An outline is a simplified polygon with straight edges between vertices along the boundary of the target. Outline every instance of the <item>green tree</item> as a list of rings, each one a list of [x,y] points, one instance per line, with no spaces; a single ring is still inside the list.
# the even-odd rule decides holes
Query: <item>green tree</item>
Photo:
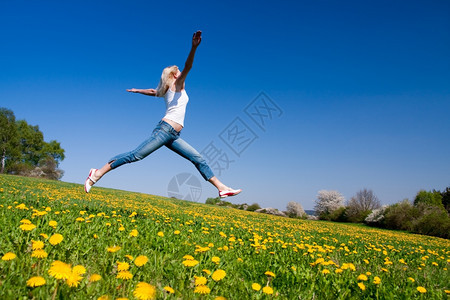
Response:
[[[12,160],[18,157],[20,152],[18,146],[18,135],[14,113],[10,110],[5,108],[0,108],[0,152],[1,160],[0,173],[5,173],[7,165]]]
[[[422,190],[417,193],[417,194],[414,201],[414,205],[416,206],[421,203],[422,203],[434,206],[438,206],[442,207],[443,206],[441,193],[437,191],[428,191]]]
[[[450,187],[446,187],[446,190],[442,192],[441,193],[442,199],[442,203],[448,212],[450,213]]]

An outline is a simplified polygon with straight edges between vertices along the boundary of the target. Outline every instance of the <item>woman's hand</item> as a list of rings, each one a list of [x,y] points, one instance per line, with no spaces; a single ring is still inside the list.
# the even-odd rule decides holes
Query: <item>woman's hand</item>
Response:
[[[197,47],[201,42],[201,33],[203,33],[199,30],[197,31],[193,34],[192,43],[192,47]]]
[[[128,92],[137,93],[138,93],[139,90],[134,88],[130,89],[127,89]]]
[[[145,95],[152,96],[156,96],[157,91],[155,90],[157,89],[137,89],[133,88],[131,89],[127,89],[128,92],[144,94]]]

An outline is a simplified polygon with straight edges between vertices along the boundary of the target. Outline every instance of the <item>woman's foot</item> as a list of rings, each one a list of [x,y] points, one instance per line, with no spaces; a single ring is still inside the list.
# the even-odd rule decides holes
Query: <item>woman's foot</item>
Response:
[[[240,193],[243,190],[239,189],[235,190],[230,188],[228,188],[225,190],[219,191],[219,194],[220,198],[225,198],[230,196],[234,196]]]
[[[91,188],[99,179],[99,178],[95,176],[97,169],[91,169],[87,178],[84,185],[85,191],[86,193],[90,193],[89,192]]]

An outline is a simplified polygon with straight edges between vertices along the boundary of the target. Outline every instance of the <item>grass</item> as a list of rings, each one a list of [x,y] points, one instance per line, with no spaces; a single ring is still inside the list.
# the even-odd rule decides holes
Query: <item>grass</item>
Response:
[[[85,195],[82,185],[13,176],[0,175],[0,279],[0,294],[2,299],[117,299],[121,298],[140,299],[233,299],[447,299],[449,292],[450,240],[346,224],[290,219],[156,196],[95,187]],[[45,281],[44,285],[32,286],[33,276]],[[64,238],[60,242],[55,234],[59,234]]]

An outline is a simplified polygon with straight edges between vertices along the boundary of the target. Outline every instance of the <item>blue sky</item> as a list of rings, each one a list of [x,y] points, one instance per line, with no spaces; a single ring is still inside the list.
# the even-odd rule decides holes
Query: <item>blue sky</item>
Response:
[[[182,67],[189,51],[192,33],[199,29],[203,31],[203,39],[186,83],[190,99],[182,137],[201,152],[212,142],[232,162],[218,177],[230,186],[244,189],[242,194],[230,200],[236,203],[252,203],[284,209],[288,201],[298,201],[306,209],[312,209],[318,190],[338,190],[348,199],[362,188],[371,188],[384,204],[394,203],[406,198],[412,199],[419,190],[443,189],[450,184],[450,117],[450,1],[275,1],[246,2],[240,1],[165,2],[130,1],[1,1],[0,6],[0,31],[2,42],[0,49],[0,105],[13,110],[17,118],[39,126],[47,141],[58,140],[66,151],[66,159],[59,165],[65,172],[63,181],[82,183],[91,167],[101,167],[111,156],[131,150],[147,137],[164,113],[164,100],[125,92],[127,88],[155,88],[163,67],[176,64]],[[192,164],[163,147],[141,162],[124,166],[105,176],[97,185],[166,196],[170,180],[179,173],[189,173],[201,179]],[[255,139],[237,156],[219,136],[232,127],[237,117],[253,132]],[[245,112],[246,106],[259,103],[261,91],[282,111],[267,119],[262,130]],[[216,195],[215,189],[202,180],[201,202]]]

